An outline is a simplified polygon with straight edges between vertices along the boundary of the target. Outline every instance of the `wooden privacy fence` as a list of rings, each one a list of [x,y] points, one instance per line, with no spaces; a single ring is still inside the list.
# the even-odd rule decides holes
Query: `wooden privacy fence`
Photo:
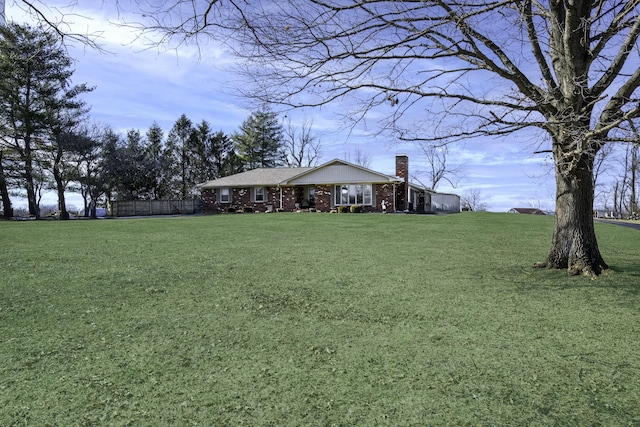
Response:
[[[200,208],[200,200],[132,200],[130,201],[114,201],[111,205],[111,216],[117,217],[128,216],[163,215],[188,214],[192,214],[197,213]]]

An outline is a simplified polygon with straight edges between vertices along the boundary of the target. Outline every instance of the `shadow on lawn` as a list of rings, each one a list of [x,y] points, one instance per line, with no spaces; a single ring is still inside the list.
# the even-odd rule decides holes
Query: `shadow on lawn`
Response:
[[[627,276],[636,277],[640,277],[640,265],[626,265],[620,266],[614,265],[609,267],[611,271],[612,269],[613,274],[623,274]]]
[[[619,292],[621,298],[625,298],[627,302],[631,302],[635,305],[640,294],[640,265],[621,264],[610,266],[610,272],[604,274],[593,280],[583,276],[568,276],[567,273],[557,270],[535,270],[539,273],[535,280],[532,280],[514,281],[515,286],[514,291],[525,293],[556,292],[576,290],[583,290],[587,292]]]
[[[634,296],[640,296],[640,265],[617,266],[610,266],[611,273],[608,275],[612,279],[607,281],[609,286],[601,286],[604,288],[614,288],[624,290]],[[623,278],[616,281],[616,276]]]

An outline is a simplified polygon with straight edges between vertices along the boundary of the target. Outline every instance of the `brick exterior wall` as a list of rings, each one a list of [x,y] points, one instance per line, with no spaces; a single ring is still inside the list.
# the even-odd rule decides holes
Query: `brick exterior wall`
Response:
[[[211,189],[206,189],[201,192],[201,196],[202,206],[203,213],[207,214],[220,213],[216,204],[217,200],[216,191]]]
[[[376,206],[372,210],[376,212],[382,212],[382,200],[386,201],[387,205],[387,212],[394,212],[394,184],[388,183],[390,184],[379,184],[375,185],[375,196]]]
[[[270,204],[274,210],[278,208],[280,196],[279,188],[275,187],[269,187],[265,189],[265,202],[256,202],[252,201],[252,188],[238,188],[230,189],[230,203],[222,203],[218,202],[218,189],[207,189],[203,190],[201,195],[203,212],[209,214],[221,213],[225,212],[231,207],[240,212],[245,207],[249,207],[255,212],[266,212]]]
[[[332,185],[316,185],[315,188],[315,207],[317,211],[322,212],[329,212],[332,208],[333,203],[332,200]]]
[[[282,209],[287,212],[293,212],[296,208],[295,204],[297,203],[297,196],[294,187],[282,187]],[[275,207],[280,207],[280,203],[278,203]]]
[[[274,210],[279,209],[282,201],[282,209],[285,211],[295,211],[297,202],[300,196],[299,191],[296,191],[296,187],[267,187],[265,190],[265,202],[256,202],[252,200],[252,188],[236,188],[230,189],[230,203],[222,203],[218,202],[218,189],[209,189],[203,190],[201,195],[203,208],[203,212],[209,214],[227,212],[228,208],[233,207],[237,212],[241,210],[245,207],[250,207],[255,212],[265,212],[269,210],[269,205]],[[326,200],[331,200],[329,195]]]

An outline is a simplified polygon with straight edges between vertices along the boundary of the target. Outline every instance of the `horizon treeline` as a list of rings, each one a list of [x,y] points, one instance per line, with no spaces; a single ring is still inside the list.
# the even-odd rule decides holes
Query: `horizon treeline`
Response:
[[[319,143],[303,125],[303,135],[298,136],[291,124],[286,132],[275,113],[266,104],[253,112],[231,136],[213,128],[205,118],[196,124],[183,113],[167,133],[155,121],[145,132],[133,128],[121,135],[109,125],[91,124],[90,108],[80,96],[95,89],[85,83],[78,85],[72,84],[73,62],[58,35],[38,27],[11,23],[0,27],[0,171],[0,203],[3,218],[13,218],[12,197],[27,198],[29,215],[37,218],[41,216],[40,205],[44,192],[57,193],[59,218],[68,219],[65,194],[74,191],[82,196],[86,216],[96,216],[96,208],[115,200],[155,199],[189,199],[197,196],[196,184],[258,167],[301,166],[302,159],[292,155],[301,153],[298,144],[304,144],[302,150],[313,147],[315,156],[305,158],[310,162],[317,160]]]

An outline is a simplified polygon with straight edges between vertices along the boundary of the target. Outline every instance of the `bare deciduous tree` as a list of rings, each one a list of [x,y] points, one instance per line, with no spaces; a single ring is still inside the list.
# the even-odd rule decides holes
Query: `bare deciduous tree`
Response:
[[[449,156],[448,145],[436,145],[423,142],[418,142],[421,150],[427,163],[428,170],[425,172],[429,181],[426,186],[434,191],[442,180],[447,181],[453,187],[457,187],[462,169],[460,166],[452,166],[448,164]],[[418,176],[413,178],[420,182]]]
[[[321,154],[321,143],[318,137],[312,133],[313,120],[304,120],[299,128],[293,124],[289,118],[284,129],[283,147],[286,157],[286,162],[289,167],[301,167],[316,166]]]
[[[628,143],[624,153],[620,159],[620,163],[622,167],[622,174],[617,180],[614,194],[616,195],[614,205],[620,214],[631,214],[638,211],[638,199],[637,192],[640,154],[640,144],[636,143]]]
[[[366,168],[369,168],[371,164],[371,154],[358,147],[354,150],[353,154],[349,153],[345,153],[345,160]]]
[[[638,175],[640,171],[640,135],[634,122],[630,121],[622,127],[618,140],[621,144],[614,145],[608,144],[598,154],[594,171],[595,176],[606,174],[611,180],[605,184],[596,182],[600,205],[608,211],[612,210],[619,216],[636,214],[640,210],[639,189],[640,185]],[[607,158],[600,157],[604,153]]]
[[[638,174],[640,174],[640,134],[633,121],[629,121],[630,129],[632,132],[632,142],[628,148],[629,156],[628,168],[630,193],[628,208],[628,213],[633,215],[634,217],[638,215],[640,207],[638,197],[638,183],[639,179]]]
[[[387,119],[376,120],[382,129],[403,140],[445,143],[483,136],[504,137],[504,144],[512,143],[505,136],[531,127],[546,132],[548,139],[546,150],[553,153],[556,181],[556,223],[548,258],[537,266],[567,269],[569,273],[594,276],[608,269],[597,244],[592,217],[594,195],[593,162],[601,147],[615,137],[621,124],[640,115],[638,91],[640,80],[638,37],[640,33],[640,0],[593,1],[589,0],[538,2],[531,0],[508,0],[500,2],[477,0],[386,1],[356,0],[235,0],[177,0],[144,10],[147,30],[181,42],[220,36],[243,62],[244,71],[254,84],[246,86],[248,96],[295,106],[320,106],[337,100],[350,102],[353,120],[361,120],[372,112]]]
[[[480,189],[472,188],[467,190],[462,194],[461,199],[461,205],[462,209],[473,211],[487,211],[488,207],[487,203],[484,202],[482,193]]]

